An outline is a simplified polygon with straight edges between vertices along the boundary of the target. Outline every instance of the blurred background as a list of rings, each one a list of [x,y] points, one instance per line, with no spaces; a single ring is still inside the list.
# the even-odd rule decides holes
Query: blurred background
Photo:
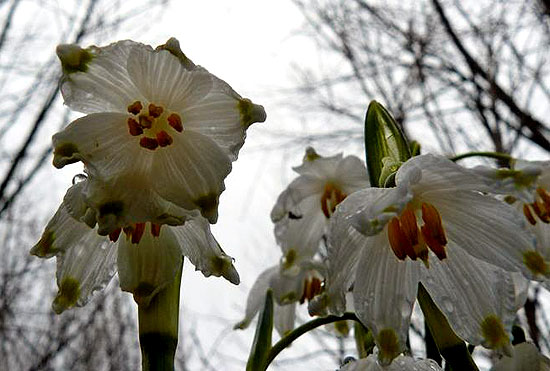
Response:
[[[225,251],[234,258],[242,280],[238,287],[216,278],[206,279],[189,264],[185,265],[182,286],[182,307],[177,370],[244,370],[255,327],[242,331],[232,330],[234,324],[243,318],[247,294],[259,273],[278,262],[281,253],[275,242],[269,213],[278,195],[295,176],[291,168],[300,164],[306,147],[312,144],[321,155],[355,154],[363,158],[363,122],[367,104],[374,98],[387,107],[408,135],[422,144],[422,151],[451,155],[470,150],[500,151],[528,159],[547,159],[550,151],[550,2],[546,0],[509,1],[499,0],[420,0],[415,2],[352,0],[242,0],[164,1],[142,0],[0,0],[0,370],[136,370],[140,364],[135,305],[130,295],[120,291],[116,277],[104,291],[97,292],[87,306],[55,315],[50,307],[55,291],[55,259],[42,261],[28,254],[75,176],[84,170],[79,163],[57,171],[51,164],[51,136],[78,116],[64,107],[57,83],[61,72],[55,53],[56,44],[105,45],[121,39],[131,39],[156,46],[175,36],[187,56],[230,84],[239,93],[266,107],[267,122],[253,125],[220,199],[220,218],[212,230]],[[338,336],[328,327],[302,337],[276,359],[273,370],[335,370],[346,355],[355,355],[353,337]],[[546,312],[548,294],[534,284],[524,308],[518,312],[518,321],[545,355],[550,353],[550,324]],[[424,356],[422,315],[416,312],[410,334],[413,356]],[[490,367],[494,354],[478,348],[475,355],[484,369]],[[301,307],[298,322],[308,321],[307,311]]]

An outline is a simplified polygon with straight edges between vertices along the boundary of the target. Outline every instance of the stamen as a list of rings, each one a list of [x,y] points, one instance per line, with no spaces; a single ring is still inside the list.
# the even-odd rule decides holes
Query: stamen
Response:
[[[117,228],[109,234],[109,237],[110,241],[114,242],[118,242],[117,241],[121,232],[121,228]]]
[[[550,223],[550,216],[544,207],[544,204],[537,202],[535,202],[531,204],[531,205],[536,215],[538,216],[541,221],[547,224]]]
[[[394,253],[399,260],[404,260],[407,255],[406,250],[414,250],[410,241],[403,232],[400,226],[399,220],[397,217],[393,217],[388,224],[388,239],[391,247]]]
[[[155,237],[159,237],[162,224],[159,224],[151,223],[151,234]]]
[[[544,204],[546,211],[549,211],[550,209],[550,196],[542,187],[538,187],[536,191],[542,200]]]
[[[425,242],[435,255],[441,260],[445,259],[446,257],[445,245],[440,244],[437,238],[432,235],[432,230],[426,225],[421,226],[421,231]]]
[[[535,225],[536,225],[536,220],[531,211],[528,204],[524,204],[523,207],[523,212],[526,218],[529,222],[530,224]]]
[[[324,214],[328,219],[333,214],[337,205],[346,198],[347,195],[342,192],[339,188],[328,182],[325,186],[325,190],[321,198],[321,207]]]
[[[169,125],[178,132],[182,132],[183,131],[183,127],[181,118],[177,113],[173,113],[169,115],[167,119]]]
[[[158,146],[159,144],[156,138],[142,137],[140,140],[140,146],[147,149],[151,150],[155,150]]]
[[[149,115],[153,117],[154,118],[158,118],[163,112],[163,107],[159,106],[157,106],[151,103],[148,107]]]
[[[145,223],[136,223],[133,231],[132,234],[131,242],[134,244],[139,244],[140,241],[143,235],[145,228]]]
[[[403,212],[400,218],[401,229],[413,246],[418,244],[418,228],[414,211],[407,207]]]
[[[173,143],[173,139],[172,138],[166,131],[162,130],[156,134],[156,139],[158,143],[161,147],[165,147]]]
[[[314,297],[321,293],[321,287],[322,287],[320,279],[314,276],[310,279],[306,278],[304,284],[304,288],[303,293],[300,299],[299,300],[300,304],[303,304],[307,299],[307,301],[311,301]]]
[[[134,136],[138,136],[142,134],[143,134],[143,130],[139,123],[134,119],[132,118],[128,118],[127,122],[130,135]]]
[[[446,253],[445,248],[447,241],[443,227],[441,217],[438,211],[433,205],[426,203],[422,203],[422,218],[425,224],[422,226],[421,230],[424,240],[428,246],[440,260],[446,259]]]
[[[135,102],[128,106],[127,109],[129,113],[136,115],[140,113],[143,107],[140,101],[135,101]]]
[[[139,123],[142,128],[146,128],[147,129],[151,128],[154,121],[154,120],[155,119],[150,116],[141,114],[138,118],[139,118]]]

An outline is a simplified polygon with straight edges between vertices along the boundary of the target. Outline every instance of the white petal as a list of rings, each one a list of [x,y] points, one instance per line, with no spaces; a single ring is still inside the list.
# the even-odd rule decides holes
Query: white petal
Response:
[[[294,329],[294,326],[296,314],[296,303],[290,303],[292,304],[282,305],[275,304],[274,311],[274,326],[281,338],[288,334],[288,333]]]
[[[155,51],[148,47],[134,47],[130,53],[128,61],[128,73],[140,92],[148,101],[157,105],[164,105],[172,111],[179,111],[186,107],[192,106],[204,98],[213,87],[213,79],[209,73],[199,70],[191,72],[184,67],[175,55],[165,50]]]
[[[292,168],[299,174],[305,176],[310,176],[320,178],[326,178],[335,174],[342,158],[342,153],[333,156],[327,157],[320,156],[316,158],[312,159],[307,159],[307,151],[303,161],[302,165]]]
[[[312,210],[310,208],[321,209],[321,198],[326,182],[317,178],[310,176],[300,176],[292,181],[288,187],[280,194],[274,207],[271,213],[271,218],[273,222],[276,222],[292,213],[292,217],[299,217]],[[306,199],[311,197],[317,200],[316,202],[312,201],[303,203]]]
[[[415,195],[434,190],[441,190],[445,189],[454,190],[484,190],[487,188],[483,180],[472,171],[461,166],[442,156],[428,154],[414,157],[410,159],[401,166],[396,175],[396,182],[398,186],[401,185],[410,184],[414,189]]]
[[[368,240],[372,247],[363,250],[356,272],[356,277],[353,291],[355,311],[359,319],[374,333],[377,344],[380,348],[379,338],[384,331],[392,329],[401,351],[405,349],[407,336],[412,310],[416,297],[419,278],[419,263],[410,260],[400,261],[395,257],[384,233]],[[386,362],[398,354],[385,354],[384,349],[380,349],[380,356]]]
[[[161,290],[172,283],[182,261],[182,255],[177,240],[168,227],[162,227],[158,237],[152,236],[150,223],[147,223],[142,237],[138,244],[132,243],[131,239],[121,233],[118,244],[118,257],[117,262],[121,289],[133,293],[135,299],[138,304],[147,306],[152,298]]]
[[[75,305],[84,306],[93,292],[101,289],[109,282],[116,271],[116,259],[117,251],[116,246],[106,238],[98,235],[95,231],[82,224],[87,230],[71,243],[69,248],[57,255],[57,271],[56,275],[59,291],[52,305],[55,312],[59,313]]]
[[[92,229],[85,224],[78,221],[70,216],[64,203],[62,203],[52,218],[48,223],[42,235],[40,241],[30,250],[31,254],[44,258],[48,258],[63,252],[77,245],[93,245],[99,243]]]
[[[413,371],[438,371],[443,369],[434,361],[429,359],[420,359],[416,360],[409,356],[400,355],[388,366],[384,367],[379,364],[374,354],[369,356],[366,358],[361,359],[348,363],[339,369],[342,371]]]
[[[172,227],[171,230],[177,240],[182,253],[189,259],[196,269],[201,271],[205,277],[212,275],[218,277],[222,276],[230,282],[238,285],[240,281],[239,276],[233,264],[233,259],[229,256],[225,254],[212,234],[207,220],[199,216],[188,221],[182,226]]]
[[[500,360],[494,364],[494,367],[490,370],[495,371],[550,371],[550,360],[542,355],[534,344],[530,343],[521,343],[514,346],[514,351],[512,357],[505,356]]]
[[[271,276],[270,286],[273,290],[273,296],[276,302],[282,305],[299,301],[304,290],[304,277],[305,271],[300,270],[297,275],[289,275],[281,274],[281,271]]]
[[[128,40],[124,40],[105,47],[91,47],[87,50],[92,56],[92,60],[87,64],[87,71],[71,73],[63,77],[61,83],[61,91],[66,103],[71,109],[85,113],[104,112],[126,112],[127,106],[137,100],[141,99],[139,92],[128,75],[127,66],[128,55],[133,48],[145,46]]]
[[[215,223],[217,219],[218,198],[224,187],[224,179],[229,173],[231,169],[231,163],[229,159],[217,145],[210,139],[202,135],[185,130],[181,135],[174,138],[173,144],[166,148],[158,151],[155,155],[151,175],[154,188],[159,194],[168,200],[186,209],[192,209],[199,208],[201,212],[211,223]]]
[[[422,199],[432,204],[439,210],[447,238],[449,240],[448,249],[460,248],[475,257],[511,271],[523,271],[527,276],[529,273],[523,262],[523,253],[529,250],[534,250],[534,240],[530,234],[525,231],[525,223],[522,217],[510,206],[489,196],[485,196],[479,193],[467,191],[434,191],[423,195]]]
[[[347,156],[340,161],[336,170],[334,178],[341,184],[343,192],[348,195],[358,190],[365,188],[369,186],[368,174],[364,163],[357,156]]]
[[[246,328],[264,304],[267,290],[270,288],[270,283],[273,276],[278,274],[280,266],[276,265],[262,272],[258,277],[250,290],[248,295],[245,313],[245,318],[233,327],[242,329]]]
[[[435,302],[446,316],[457,335],[469,343],[477,345],[483,342],[481,324],[487,317],[492,315],[497,317],[501,320],[505,330],[509,331],[515,316],[515,294],[512,274],[501,269],[469,255],[461,249],[453,249],[450,245],[447,250],[447,259],[440,261],[434,255],[430,255],[430,268],[422,270],[421,280]]]
[[[128,115],[116,113],[97,113],[88,115],[74,121],[63,130],[53,136],[54,156],[53,165],[60,168],[68,164],[81,161],[88,167],[90,171],[105,176],[112,176],[136,166],[146,169],[150,166],[152,152],[139,147],[139,139],[130,135],[126,122]]]

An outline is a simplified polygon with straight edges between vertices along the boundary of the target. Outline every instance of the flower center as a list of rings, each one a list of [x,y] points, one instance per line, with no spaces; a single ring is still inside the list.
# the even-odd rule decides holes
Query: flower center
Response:
[[[328,219],[333,214],[337,205],[345,199],[347,195],[341,191],[338,187],[331,183],[327,183],[323,194],[321,198],[321,207],[324,214]]]
[[[417,216],[413,207],[410,202],[400,216],[392,218],[388,224],[388,239],[391,247],[394,253],[399,260],[404,260],[407,256],[413,260],[420,258],[427,267],[429,267],[428,256],[428,248],[441,260],[446,259],[446,253],[445,248],[447,241],[439,212],[433,205],[424,202],[421,206],[421,217],[424,224],[419,228],[417,222]]]
[[[115,230],[109,234],[109,238],[112,242],[116,242],[120,235],[121,231],[123,231],[128,239],[131,239],[131,244],[139,244],[140,241],[145,231],[146,223],[136,223],[129,226],[123,228],[119,228]],[[154,237],[159,237],[162,224],[151,223],[150,233]]]
[[[547,224],[550,223],[550,195],[544,188],[540,187],[536,190],[535,202],[529,204],[525,203],[523,206],[523,212],[526,218],[530,224],[534,225],[538,222],[535,216],[543,222]]]
[[[141,136],[139,144],[140,146],[149,150],[154,150],[160,147],[167,147],[173,143],[173,139],[167,131],[170,127],[177,132],[183,132],[183,127],[181,118],[178,113],[170,112],[166,110],[162,106],[151,103],[145,108],[140,101],[136,101],[128,106],[127,110],[131,115],[127,120],[129,134],[133,136]]]
[[[299,301],[302,305],[306,300],[310,301],[317,295],[321,293],[322,289],[322,284],[321,280],[317,277],[313,275],[314,276],[306,277],[304,284],[304,289],[301,297]]]

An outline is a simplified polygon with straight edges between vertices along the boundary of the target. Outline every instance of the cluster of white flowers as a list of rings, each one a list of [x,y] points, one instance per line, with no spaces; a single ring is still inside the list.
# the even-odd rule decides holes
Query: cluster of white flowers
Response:
[[[225,254],[211,233],[209,223],[216,223],[219,196],[224,189],[224,181],[244,142],[246,129],[253,123],[265,120],[264,108],[239,95],[226,83],[194,63],[181,52],[177,40],[172,39],[155,49],[132,41],[122,41],[103,47],[80,48],[76,45],[60,45],[57,50],[64,71],[60,84],[65,103],[72,109],[87,115],[72,122],[53,137],[54,165],[59,168],[71,163],[82,161],[87,176],[68,190],[63,202],[31,252],[42,258],[57,257],[57,279],[59,291],[53,305],[57,313],[75,305],[84,305],[93,291],[104,286],[118,270],[121,288],[132,293],[138,303],[148,303],[155,294],[172,281],[185,255],[204,275],[222,276],[234,284],[239,284],[239,277],[229,256]]]
[[[249,297],[246,322],[258,309],[262,300],[253,298],[270,286],[277,291],[279,277],[289,261],[308,261],[318,250],[320,241],[325,238],[327,250],[324,263],[322,288],[308,305],[312,314],[342,314],[351,303],[357,316],[365,326],[373,332],[380,363],[388,365],[405,350],[410,321],[419,283],[423,285],[457,334],[468,343],[512,353],[510,333],[517,310],[525,303],[528,280],[537,280],[548,286],[550,274],[550,163],[533,163],[517,162],[513,169],[464,168],[442,156],[420,155],[405,162],[396,173],[396,186],[392,188],[379,188],[367,186],[365,166],[357,158],[340,156],[320,158],[310,149],[302,166],[296,169],[300,174],[280,196],[272,213],[276,236],[284,254],[280,267],[273,267],[261,276]],[[361,367],[369,369],[370,361],[365,360]],[[304,288],[300,282],[295,282],[295,288]],[[350,365],[343,369],[359,367]],[[352,296],[353,303],[346,302]]]

